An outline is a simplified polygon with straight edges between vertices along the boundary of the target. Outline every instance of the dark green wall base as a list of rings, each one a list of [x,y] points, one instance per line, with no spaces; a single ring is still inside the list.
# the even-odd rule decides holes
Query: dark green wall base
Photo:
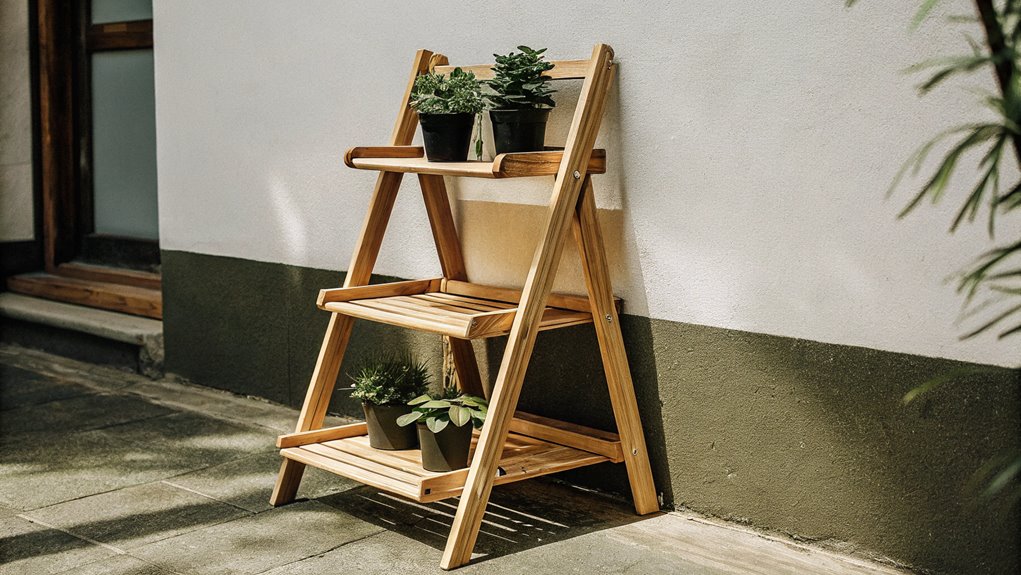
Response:
[[[927,569],[956,573],[1005,573],[1019,570],[1021,516],[998,500],[980,502],[966,487],[974,471],[1000,452],[1021,449],[1021,376],[1017,370],[994,368],[937,391],[906,408],[900,401],[905,392],[930,378],[961,367],[958,362],[623,315],[622,323],[657,482],[666,504],[681,507]],[[319,288],[340,286],[343,273],[172,251],[163,251],[166,369],[199,383],[300,407],[328,318],[313,305]],[[521,409],[606,429],[614,427],[594,334],[589,325],[540,334],[521,400]],[[331,410],[353,416],[361,411],[346,395],[347,376],[366,356],[383,347],[412,350],[439,374],[441,338],[358,321]],[[628,493],[622,466],[604,465],[564,474],[569,481]],[[492,381],[498,368],[504,339],[475,342],[484,376]]]

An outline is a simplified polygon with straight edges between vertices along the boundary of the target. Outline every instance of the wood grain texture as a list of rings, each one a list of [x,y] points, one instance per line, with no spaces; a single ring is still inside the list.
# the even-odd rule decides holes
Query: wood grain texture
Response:
[[[613,51],[608,45],[600,44],[594,48],[569,133],[563,159],[558,171],[542,237],[539,242],[522,293],[519,310],[513,323],[494,388],[489,411],[458,507],[441,561],[441,568],[452,569],[469,562],[490,494],[503,443],[507,435],[520,394],[521,387],[534,345],[538,326],[553,284],[590,156],[601,121],[606,95],[613,73]]]
[[[532,177],[556,175],[564,152],[554,151],[509,153],[498,155],[493,161],[431,162],[424,157],[410,155],[410,151],[404,156],[393,155],[397,152],[382,152],[376,157],[365,156],[360,150],[383,150],[383,148],[354,148],[348,152],[358,154],[345,159],[345,163],[352,168],[387,172],[428,174],[443,176],[469,177],[495,179],[503,178]],[[594,155],[588,162],[585,172],[595,174],[604,173],[606,164],[605,152],[600,150],[598,155]]]
[[[587,59],[582,60],[553,60],[554,68],[544,74],[554,80],[579,79],[584,79],[589,69],[591,61]],[[460,67],[465,71],[471,71],[480,79],[485,80],[492,79],[494,75],[492,68],[494,64],[481,64],[477,65],[458,66],[448,65],[437,65],[432,68],[435,72],[443,74],[450,74],[455,67]]]
[[[444,293],[461,295],[517,304],[521,298],[522,291],[517,289],[488,286],[453,280],[449,280],[443,283],[442,289]],[[583,312],[591,312],[590,303],[587,297],[565,294],[551,293],[547,300],[548,305],[555,307]],[[614,304],[619,309],[622,302],[619,298],[614,298]]]
[[[342,438],[325,440],[282,449],[281,454],[289,460],[323,469],[389,492],[395,493],[419,502],[430,502],[455,497],[461,493],[468,474],[467,468],[443,473],[428,471],[422,467],[420,449],[391,451],[374,449],[370,445],[364,432]],[[548,474],[610,461],[606,456],[524,434],[511,433],[502,448],[498,466],[493,479],[495,484],[506,484]],[[472,451],[477,450],[478,432],[473,436]],[[557,435],[560,430],[552,429],[542,434]]]
[[[65,262],[57,265],[55,272],[59,276],[139,287],[156,290],[161,290],[161,275],[157,273],[105,266],[88,264],[77,262]]]
[[[510,331],[518,308],[508,303],[503,309],[488,304],[492,301],[461,296],[457,299],[445,299],[443,294],[436,291],[422,294],[400,295],[327,302],[321,305],[321,309],[342,315],[440,335],[461,340],[479,339],[507,335]],[[542,331],[593,322],[591,313],[551,307],[545,307],[542,312],[536,330]]]
[[[153,25],[152,20],[139,20],[141,21],[119,22],[96,24],[90,26],[87,33],[87,51],[104,51],[153,48]]]
[[[354,168],[353,160],[364,158],[417,158],[424,157],[424,148],[416,146],[377,146],[375,147],[353,147],[347,150],[344,156],[344,163],[349,167]]]
[[[415,280],[363,286],[325,289],[320,290],[317,300],[317,306],[321,307],[327,303],[348,301],[362,299],[419,294],[438,290],[442,277],[433,279]]]
[[[590,178],[586,178],[579,200],[573,227],[586,284],[595,318],[594,324],[614,415],[620,437],[636,512],[641,515],[658,511],[659,507],[640,416],[617,312],[613,303],[609,271]]]
[[[330,318],[295,431],[300,432],[321,428],[353,326],[353,318],[333,313]],[[381,173],[377,178],[361,233],[345,278],[344,288],[368,284],[402,178],[401,174]],[[403,95],[390,142],[391,146],[406,146],[411,143],[417,124],[417,117],[408,105],[411,89],[417,76],[428,69],[432,53],[426,50],[419,50],[414,59],[411,73]],[[284,460],[270,501],[271,505],[277,506],[293,501],[300,481],[305,462],[291,458]]]
[[[77,183],[74,170],[77,163],[74,124],[74,69],[71,57],[74,25],[73,10],[61,0],[39,0],[37,4],[38,44],[39,131],[40,141],[43,251],[46,271],[55,271],[57,264],[74,258],[78,234]]]
[[[444,277],[462,280],[468,279],[459,237],[458,236],[448,195],[442,176],[419,174],[419,181],[435,245]],[[483,384],[474,350],[470,341],[448,337],[447,341],[454,366],[455,377],[458,388],[472,395],[488,397],[488,391]]]
[[[341,439],[354,436],[363,435],[367,434],[367,426],[365,421],[346,425],[310,431],[280,435],[277,439],[276,446],[280,448],[295,447],[315,443],[319,443],[332,440]]]
[[[10,291],[32,296],[156,319],[162,319],[162,294],[160,290],[40,273],[32,273],[9,277],[6,283]]]

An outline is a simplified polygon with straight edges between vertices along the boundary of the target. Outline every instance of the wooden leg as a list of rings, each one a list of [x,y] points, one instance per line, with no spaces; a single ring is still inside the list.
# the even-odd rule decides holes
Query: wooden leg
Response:
[[[612,52],[606,45],[597,45],[593,52],[591,62],[568,137],[563,160],[555,182],[543,234],[538,243],[519,303],[490,402],[487,418],[483,426],[441,561],[442,569],[453,569],[469,562],[488,502],[508,431],[518,402],[524,377],[533,350],[539,323],[552,287],[583,183],[577,176],[588,162],[601,119],[606,92],[613,75]]]
[[[448,279],[467,281],[467,276],[460,244],[453,218],[447,190],[442,176],[420,174],[419,179],[425,205],[444,277]],[[447,338],[449,344],[460,389],[473,395],[488,397],[481,380],[476,357],[470,341],[453,338]]]
[[[353,326],[353,318],[334,313],[330,319],[296,428],[296,433],[320,428],[325,418]],[[371,278],[371,271],[379,251],[385,229],[391,213],[401,181],[401,174],[384,173],[379,176],[357,247],[344,283],[345,288],[367,284]],[[302,477],[304,465],[284,458],[270,503],[276,507],[293,501]]]
[[[591,181],[587,177],[578,202],[577,215],[574,221],[574,230],[591,305],[593,310],[595,327],[612,405],[622,446],[636,512],[641,515],[658,511],[659,507],[645,441],[618,317],[616,312],[602,236],[598,221]]]
[[[284,458],[282,462],[277,481],[271,496],[270,501],[271,505],[277,506],[293,502],[297,493],[305,466],[303,463]]]

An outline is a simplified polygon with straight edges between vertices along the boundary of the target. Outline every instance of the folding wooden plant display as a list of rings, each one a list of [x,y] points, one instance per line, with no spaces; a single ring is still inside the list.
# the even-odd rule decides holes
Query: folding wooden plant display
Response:
[[[294,500],[305,465],[312,465],[422,503],[461,496],[440,566],[448,570],[468,563],[493,486],[602,462],[625,462],[637,513],[646,515],[659,509],[608,271],[590,175],[605,172],[605,152],[593,149],[615,67],[612,48],[596,44],[590,60],[557,61],[548,75],[554,79],[584,79],[583,85],[564,150],[498,155],[493,162],[428,163],[421,148],[410,146],[418,119],[407,103],[416,76],[431,70],[448,74],[453,68],[442,55],[418,51],[389,147],[356,147],[346,152],[345,163],[352,168],[380,171],[343,288],[321,290],[316,304],[332,314],[295,432],[279,437],[277,444],[284,459],[270,503],[277,506]],[[500,370],[489,398],[488,417],[475,442],[470,468],[444,473],[423,471],[419,451],[382,451],[369,448],[364,423],[322,429],[324,419],[355,317],[448,336],[459,386],[475,395],[484,393],[470,339],[509,335]],[[556,175],[543,231],[522,291],[479,285],[468,281],[443,176],[502,178]],[[595,326],[618,432],[613,434],[515,411],[538,331],[588,323]],[[366,286],[404,173],[417,173],[444,277]],[[562,252],[572,227],[582,261],[588,298],[550,293]],[[492,77],[491,65],[465,67],[482,79]]]

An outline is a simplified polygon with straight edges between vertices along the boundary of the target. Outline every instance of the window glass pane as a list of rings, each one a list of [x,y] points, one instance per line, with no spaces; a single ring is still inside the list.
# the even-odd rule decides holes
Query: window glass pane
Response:
[[[92,53],[93,189],[95,228],[96,233],[151,239],[158,239],[153,51],[149,49]]]
[[[95,24],[113,22],[143,20],[153,19],[152,0],[91,0],[91,22]]]

